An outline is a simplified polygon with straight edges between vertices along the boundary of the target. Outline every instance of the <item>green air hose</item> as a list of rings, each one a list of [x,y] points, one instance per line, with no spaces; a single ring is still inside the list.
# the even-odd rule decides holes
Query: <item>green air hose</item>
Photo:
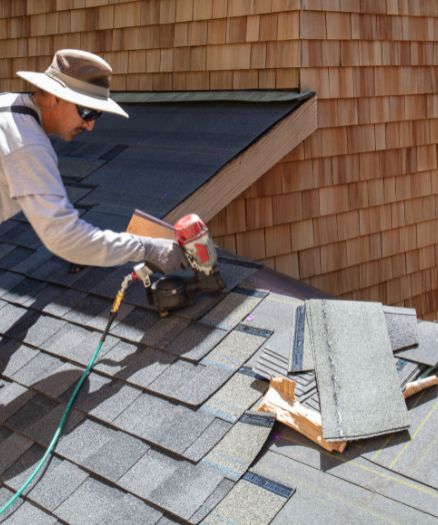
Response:
[[[132,279],[131,275],[125,276],[125,278],[114,302],[107,325],[103,333],[97,348],[88,366],[77,385],[69,401],[57,430],[47,450],[32,474],[19,490],[0,510],[0,516],[18,499],[32,482],[39,472],[45,463],[48,457],[55,447],[59,438],[68,415],[71,409],[75,399],[85,380],[89,374],[100,351],[119,309],[124,297],[128,284]]]

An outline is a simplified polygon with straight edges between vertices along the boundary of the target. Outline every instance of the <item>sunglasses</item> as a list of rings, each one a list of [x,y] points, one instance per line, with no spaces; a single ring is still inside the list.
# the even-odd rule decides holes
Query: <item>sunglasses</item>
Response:
[[[77,110],[80,117],[87,122],[92,122],[90,121],[96,120],[102,115],[102,111],[99,111],[92,109],[87,108],[82,106],[76,105]]]

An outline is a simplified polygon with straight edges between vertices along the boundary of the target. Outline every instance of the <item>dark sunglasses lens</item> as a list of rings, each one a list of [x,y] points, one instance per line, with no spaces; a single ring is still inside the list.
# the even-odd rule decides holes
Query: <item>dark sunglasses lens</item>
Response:
[[[84,120],[88,122],[91,121],[95,120],[101,116],[102,114],[103,113],[96,110],[90,109],[80,106],[76,105],[78,112],[79,116]]]

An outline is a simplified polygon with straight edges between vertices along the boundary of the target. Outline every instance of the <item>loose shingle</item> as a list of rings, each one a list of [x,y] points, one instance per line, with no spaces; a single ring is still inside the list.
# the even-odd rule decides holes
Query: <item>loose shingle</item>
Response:
[[[198,361],[210,352],[227,334],[227,332],[218,328],[194,322],[187,326],[170,344],[165,347],[165,351],[189,360]]]
[[[435,323],[422,321],[418,321],[418,327],[417,325],[419,340],[419,344],[415,346],[396,353],[396,356],[412,361],[430,366],[435,366],[438,362],[438,325]]]
[[[417,329],[417,321],[415,309],[391,307],[384,306],[385,319],[392,349],[394,351],[409,347],[418,344],[419,341]]]

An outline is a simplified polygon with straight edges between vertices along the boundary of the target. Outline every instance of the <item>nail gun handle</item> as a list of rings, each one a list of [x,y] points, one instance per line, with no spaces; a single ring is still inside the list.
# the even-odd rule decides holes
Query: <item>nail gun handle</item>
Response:
[[[146,265],[146,263],[142,262],[134,267],[132,274],[133,278],[142,281],[146,289],[150,288],[151,286],[150,276],[159,270],[151,264]]]

